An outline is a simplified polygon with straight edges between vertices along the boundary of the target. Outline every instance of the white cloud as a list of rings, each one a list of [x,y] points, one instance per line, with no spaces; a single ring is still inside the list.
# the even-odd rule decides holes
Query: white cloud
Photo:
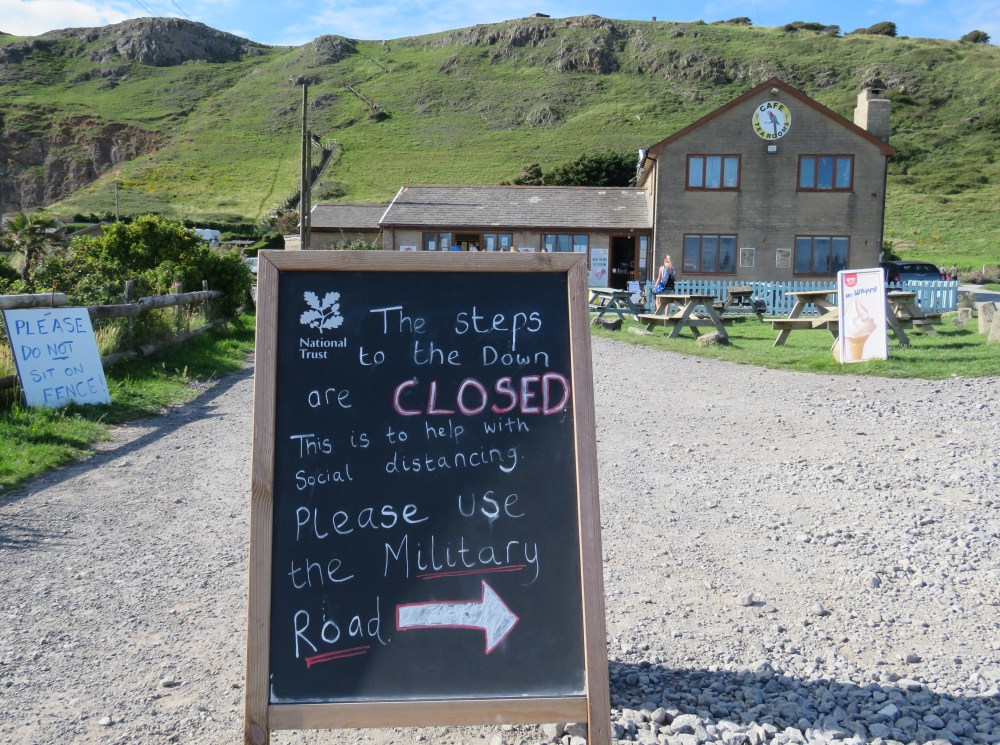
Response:
[[[986,31],[991,37],[991,43],[996,44],[1000,43],[1000,7],[992,0],[985,1],[956,3],[952,5],[953,17],[955,21],[954,26],[956,37],[975,29]]]
[[[0,0],[0,30],[17,35],[38,35],[54,29],[73,27],[91,27],[120,22],[131,17],[139,17],[147,14],[127,5],[110,2],[85,2],[81,0]]]

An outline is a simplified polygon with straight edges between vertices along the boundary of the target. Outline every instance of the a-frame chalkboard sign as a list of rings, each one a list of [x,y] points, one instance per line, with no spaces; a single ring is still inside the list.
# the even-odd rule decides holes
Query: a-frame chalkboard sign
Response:
[[[593,394],[585,258],[582,254],[315,252],[262,251],[259,257],[256,376],[254,398],[245,723],[245,742],[265,745],[272,730],[587,721],[590,745],[609,743],[609,704]]]

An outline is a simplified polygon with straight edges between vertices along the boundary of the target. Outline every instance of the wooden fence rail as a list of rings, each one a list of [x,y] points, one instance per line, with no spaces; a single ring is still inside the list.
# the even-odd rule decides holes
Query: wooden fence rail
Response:
[[[214,299],[221,296],[221,292],[214,290],[205,290],[197,292],[178,293],[140,298],[138,302],[125,304],[88,306],[88,311],[91,319],[130,318],[146,311],[184,305],[196,302]],[[10,310],[28,308],[65,307],[69,302],[65,293],[39,293],[41,294],[0,295],[0,310]],[[221,321],[213,320],[195,329],[181,333],[167,340],[140,346],[137,351],[146,357],[167,345],[182,342],[199,335]],[[132,349],[102,357],[102,365],[106,368],[118,362],[135,357],[138,353]],[[17,384],[17,375],[0,377],[0,390],[14,388]]]
[[[28,294],[0,295],[0,311],[7,310],[43,307],[57,307],[66,306],[68,302],[67,296],[63,293],[42,293],[40,294]]]
[[[116,305],[89,306],[88,309],[91,319],[100,319],[130,317],[149,310],[185,305],[194,302],[217,298],[221,296],[221,291],[201,291],[195,292],[146,297],[141,298],[138,302]]]

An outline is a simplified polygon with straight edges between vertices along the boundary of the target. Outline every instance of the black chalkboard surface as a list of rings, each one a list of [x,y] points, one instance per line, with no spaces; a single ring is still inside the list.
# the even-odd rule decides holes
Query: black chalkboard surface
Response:
[[[436,274],[432,293],[421,277],[406,273],[283,273],[279,284],[273,562],[270,661],[272,702],[570,694],[585,692],[573,425],[566,281],[556,273],[535,274],[461,273]]]
[[[248,681],[259,644],[266,643],[267,701],[270,711],[310,711],[300,705],[588,697],[588,651],[585,607],[581,524],[593,524],[596,514],[582,520],[574,356],[582,356],[570,332],[574,310],[566,271],[538,271],[510,270],[493,255],[475,270],[449,271],[437,256],[434,272],[411,260],[425,257],[333,257],[322,270],[310,270],[317,258],[275,258],[297,269],[264,274],[258,325],[258,387],[265,367],[269,392],[255,391],[255,502],[252,524],[268,521],[251,540],[251,606],[248,639]],[[269,545],[269,577],[255,579],[255,566],[265,554],[254,545]],[[266,618],[254,618],[258,586],[269,589]],[[592,439],[588,341],[585,413]],[[382,271],[351,269],[358,261],[381,262]],[[247,741],[262,742],[261,727],[253,723]],[[274,323],[266,344],[261,347],[261,324]],[[604,649],[602,605],[599,649]],[[272,414],[257,416],[263,401]],[[248,682],[248,722],[253,709]]]

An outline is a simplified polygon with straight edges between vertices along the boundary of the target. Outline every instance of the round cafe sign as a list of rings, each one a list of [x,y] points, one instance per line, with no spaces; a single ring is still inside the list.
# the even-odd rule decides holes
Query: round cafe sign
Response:
[[[791,114],[788,108],[780,102],[774,101],[768,101],[757,107],[754,111],[752,122],[754,130],[759,137],[766,140],[778,140],[788,132],[791,122]]]

